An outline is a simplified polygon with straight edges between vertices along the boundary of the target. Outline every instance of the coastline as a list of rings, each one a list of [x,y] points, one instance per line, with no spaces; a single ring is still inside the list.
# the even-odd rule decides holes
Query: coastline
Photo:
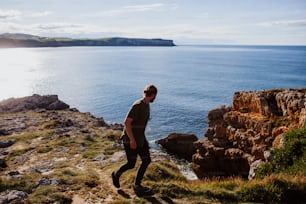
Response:
[[[124,201],[132,202],[144,198],[139,198],[132,192],[130,188],[134,178],[128,173],[122,181],[122,185],[127,187],[123,191],[127,197],[123,197],[112,184],[110,173],[124,162],[124,153],[121,146],[118,142],[122,131],[122,124],[107,124],[103,118],[97,118],[90,113],[81,112],[59,100],[56,95],[41,96],[34,95],[27,97],[7,100],[0,102],[0,165],[1,169],[0,174],[1,179],[0,188],[5,190],[0,193],[0,201],[9,197],[13,200],[26,201],[30,203],[38,203],[48,200],[72,203],[81,200],[89,204],[98,202],[109,203]],[[244,190],[256,186],[260,181],[264,189],[264,198],[269,195],[269,201],[283,201],[288,199],[282,196],[294,188],[295,199],[303,201],[304,183],[304,177],[282,177],[282,182],[288,183],[289,189],[282,189],[283,193],[280,197],[278,188],[271,193],[269,187],[270,183],[279,181],[279,176],[271,177],[261,180],[246,181],[233,177],[224,180],[219,177],[215,180],[207,177],[194,180],[183,174],[180,161],[174,163],[169,155],[152,149],[152,162],[146,174],[144,184],[153,186],[155,194],[152,198],[159,201],[167,200],[177,203],[186,203],[186,201],[203,202],[203,197],[207,203],[217,202],[250,201],[261,202],[262,196],[256,195],[255,200],[249,198],[250,192]],[[218,124],[221,109],[212,110],[208,117],[212,120],[209,129],[216,128],[211,124]],[[242,102],[254,93],[250,92],[237,92],[238,101]],[[209,145],[210,153],[220,154],[220,148],[215,149]],[[256,110],[259,106],[252,103],[245,103]],[[221,189],[219,182],[225,184],[225,189]],[[234,186],[232,190],[226,189],[227,185]],[[206,151],[202,149],[198,150],[198,154]],[[42,195],[41,190],[50,192]],[[204,158],[204,155],[198,155],[197,158]],[[236,104],[235,108],[244,107]],[[306,121],[304,117],[300,122]],[[293,99],[297,99],[293,93]],[[268,111],[264,107],[262,111]],[[254,194],[257,190],[251,190]],[[296,114],[292,116],[300,116]]]

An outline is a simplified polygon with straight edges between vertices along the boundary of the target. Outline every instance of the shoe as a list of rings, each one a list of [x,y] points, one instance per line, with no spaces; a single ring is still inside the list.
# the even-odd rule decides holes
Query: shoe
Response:
[[[115,172],[112,172],[112,176],[111,174],[112,178],[113,184],[116,188],[120,188],[119,176],[118,178],[115,174]]]
[[[140,185],[136,185],[134,186],[134,190],[135,192],[144,193],[148,193],[152,192],[152,189],[151,188]]]

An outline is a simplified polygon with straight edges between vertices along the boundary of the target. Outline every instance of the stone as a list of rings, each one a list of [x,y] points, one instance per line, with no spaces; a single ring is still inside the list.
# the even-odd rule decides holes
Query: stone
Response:
[[[5,204],[11,203],[13,200],[16,204],[17,202],[15,201],[20,201],[20,202],[29,196],[28,195],[28,194],[22,191],[14,190],[7,190],[5,191],[0,193],[0,203]]]
[[[59,100],[57,95],[49,95],[43,96],[36,94],[34,94],[34,95],[26,97],[20,98],[11,98],[0,102],[0,113],[9,113],[25,111],[38,109],[55,110],[61,110],[68,109],[69,105]]]
[[[257,160],[253,162],[250,166],[250,168],[248,178],[250,180],[254,179],[256,175],[256,171],[259,167],[263,165],[265,163],[261,160]]]
[[[6,161],[4,157],[0,157],[0,168],[6,168],[7,166]]]
[[[190,160],[191,160],[192,156],[196,151],[193,143],[199,139],[194,135],[192,134],[186,134],[172,133],[165,138],[163,139],[157,140],[156,143],[160,145],[164,148],[169,152],[179,156],[185,159]]]
[[[15,145],[16,140],[0,140],[0,148],[4,148],[12,146],[14,143]]]

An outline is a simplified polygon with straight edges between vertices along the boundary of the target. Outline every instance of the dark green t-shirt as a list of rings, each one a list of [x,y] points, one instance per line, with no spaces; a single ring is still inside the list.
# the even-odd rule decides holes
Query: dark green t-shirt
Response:
[[[131,118],[133,119],[132,126],[132,131],[136,141],[138,147],[142,147],[144,144],[146,140],[145,135],[145,129],[150,116],[150,106],[144,102],[143,103],[143,99],[137,99],[139,100],[135,101],[127,114],[126,118]],[[126,131],[124,127],[123,135],[123,139],[126,143],[129,140]]]

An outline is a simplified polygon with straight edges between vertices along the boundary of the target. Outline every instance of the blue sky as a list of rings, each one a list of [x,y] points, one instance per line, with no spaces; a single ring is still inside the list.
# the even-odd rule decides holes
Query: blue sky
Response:
[[[306,45],[306,0],[44,0],[0,0],[0,33],[25,33],[43,36],[54,37],[58,36],[80,38],[119,37],[132,37],[173,39],[176,44],[232,44],[255,45]]]

